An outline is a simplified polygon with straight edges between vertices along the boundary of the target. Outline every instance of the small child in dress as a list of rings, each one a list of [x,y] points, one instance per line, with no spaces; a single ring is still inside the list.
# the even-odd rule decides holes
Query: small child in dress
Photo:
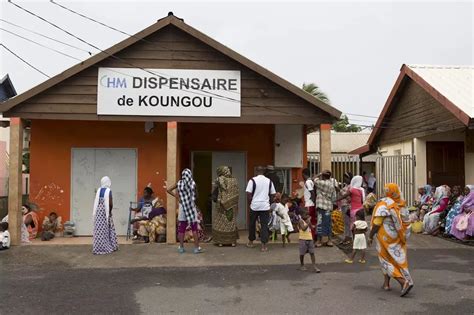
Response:
[[[314,227],[311,223],[311,219],[306,208],[300,209],[299,226],[299,241],[300,263],[300,270],[303,271],[307,270],[304,264],[304,256],[309,252],[314,270],[315,273],[320,273],[320,271],[317,267],[315,263],[315,257],[314,250],[315,246],[311,231]]]
[[[10,248],[10,235],[8,229],[8,223],[6,222],[1,222],[0,225],[0,250],[5,250]]]
[[[353,251],[350,258],[345,260],[346,263],[352,264],[355,257],[358,251],[362,252],[361,253],[361,257],[358,263],[366,263],[365,258],[365,250],[367,247],[366,237],[365,233],[367,232],[368,228],[367,222],[365,220],[365,213],[363,209],[356,212],[356,220],[352,228],[352,232],[354,236],[353,245]]]
[[[289,214],[289,208],[293,205],[289,199],[288,195],[282,195],[280,202],[276,205],[275,210],[276,215],[281,219],[279,220],[280,226],[280,232],[282,236],[283,247],[285,247],[285,242],[290,243],[289,234],[294,231],[292,223]]]

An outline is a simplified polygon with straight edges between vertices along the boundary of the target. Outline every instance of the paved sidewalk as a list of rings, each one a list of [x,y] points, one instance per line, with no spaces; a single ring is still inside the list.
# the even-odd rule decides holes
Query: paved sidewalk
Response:
[[[250,249],[242,245],[235,247],[218,247],[211,244],[203,244],[204,254],[192,254],[192,244],[186,244],[186,253],[180,255],[177,251],[177,245],[155,244],[144,244],[120,245],[118,252],[108,255],[97,256],[91,253],[92,245],[74,245],[25,246],[14,247],[3,253],[0,265],[6,268],[15,268],[20,267],[13,262],[24,261],[30,266],[39,266],[52,263],[70,268],[126,268],[149,267],[208,267],[241,265],[246,266],[293,265],[297,266],[299,262],[298,244],[292,243],[283,248],[280,244],[269,244],[269,252],[265,253],[260,252],[259,247]],[[322,264],[342,262],[345,256],[337,247],[329,248],[316,249],[317,264]],[[307,262],[311,260],[308,255]]]

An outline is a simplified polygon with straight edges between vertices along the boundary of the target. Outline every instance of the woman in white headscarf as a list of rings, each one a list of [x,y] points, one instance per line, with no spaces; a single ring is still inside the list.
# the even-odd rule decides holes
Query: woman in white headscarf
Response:
[[[363,177],[359,175],[352,177],[349,187],[349,190],[345,194],[341,195],[338,199],[339,200],[350,197],[350,210],[351,228],[355,220],[355,214],[359,211],[363,209],[363,204],[365,200],[365,192],[362,187],[363,181]]]
[[[430,212],[426,213],[423,219],[423,230],[424,230],[423,234],[430,234],[434,232],[438,224],[440,218],[440,214],[447,208],[449,201],[450,190],[448,186],[443,185],[436,188],[435,193],[435,202],[432,207]]]
[[[93,221],[94,225],[93,232],[93,254],[109,254],[119,249],[118,248],[117,238],[113,222],[112,215],[113,201],[111,188],[111,181],[109,177],[106,176],[101,179],[101,185],[96,194],[93,211]]]

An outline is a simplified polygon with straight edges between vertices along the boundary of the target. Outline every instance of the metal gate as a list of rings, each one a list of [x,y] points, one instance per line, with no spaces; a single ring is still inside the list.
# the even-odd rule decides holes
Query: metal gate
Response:
[[[359,174],[360,166],[360,159],[358,155],[336,154],[331,154],[331,169],[333,177],[342,183],[343,177],[344,172],[350,172],[353,174]],[[320,158],[319,154],[308,154],[308,168],[310,171],[311,175],[317,174],[321,172],[320,167]]]
[[[414,200],[415,192],[414,182],[415,166],[415,159],[413,155],[396,155],[394,156],[385,156],[377,157],[376,164],[377,194],[380,197],[384,195],[384,185],[387,183],[395,183],[399,185],[403,197],[406,201],[408,205],[412,205]]]

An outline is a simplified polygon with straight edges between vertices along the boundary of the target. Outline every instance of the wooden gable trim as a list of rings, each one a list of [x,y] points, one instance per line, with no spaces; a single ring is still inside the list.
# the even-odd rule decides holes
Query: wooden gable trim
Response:
[[[328,113],[335,118],[339,119],[342,113],[338,110],[306,92],[300,88],[294,85],[252,61],[229,48],[190,26],[178,19],[173,19],[170,23],[208,45],[234,60],[254,71],[287,90],[300,97],[319,108]]]
[[[370,135],[368,142],[369,147],[372,146],[377,135],[382,131],[381,127],[386,115],[387,115],[394,100],[396,95],[400,92],[403,84],[404,80],[406,80],[404,71],[402,66],[402,70],[399,75],[395,83],[383,108],[381,113],[378,118],[374,129]]]
[[[173,25],[188,34],[194,37],[225,55],[264,77],[300,98],[327,113],[336,120],[341,117],[341,112],[278,76],[241,55],[190,26],[174,16],[170,15],[168,17],[161,19],[156,23],[119,43],[99,53],[53,77],[25,92],[5,102],[0,104],[0,112],[4,113],[7,112],[17,105],[50,88],[57,84],[90,67],[132,45],[142,39],[158,31],[168,25]]]
[[[407,79],[411,79],[430,95],[439,103],[449,111],[466,126],[469,126],[471,118],[461,110],[454,104],[428,83],[420,76],[410,69],[407,65],[403,64],[395,84],[391,91],[382,111],[378,118],[374,129],[369,138],[368,144],[371,148],[374,144],[375,140],[378,135],[384,131],[382,125],[386,117],[390,112],[392,106],[395,101],[396,97],[401,91]]]
[[[414,71],[404,64],[403,66],[405,69],[406,74],[412,79],[427,92],[436,100],[462,122],[465,126],[469,126],[470,117],[449,100],[420,76]]]

